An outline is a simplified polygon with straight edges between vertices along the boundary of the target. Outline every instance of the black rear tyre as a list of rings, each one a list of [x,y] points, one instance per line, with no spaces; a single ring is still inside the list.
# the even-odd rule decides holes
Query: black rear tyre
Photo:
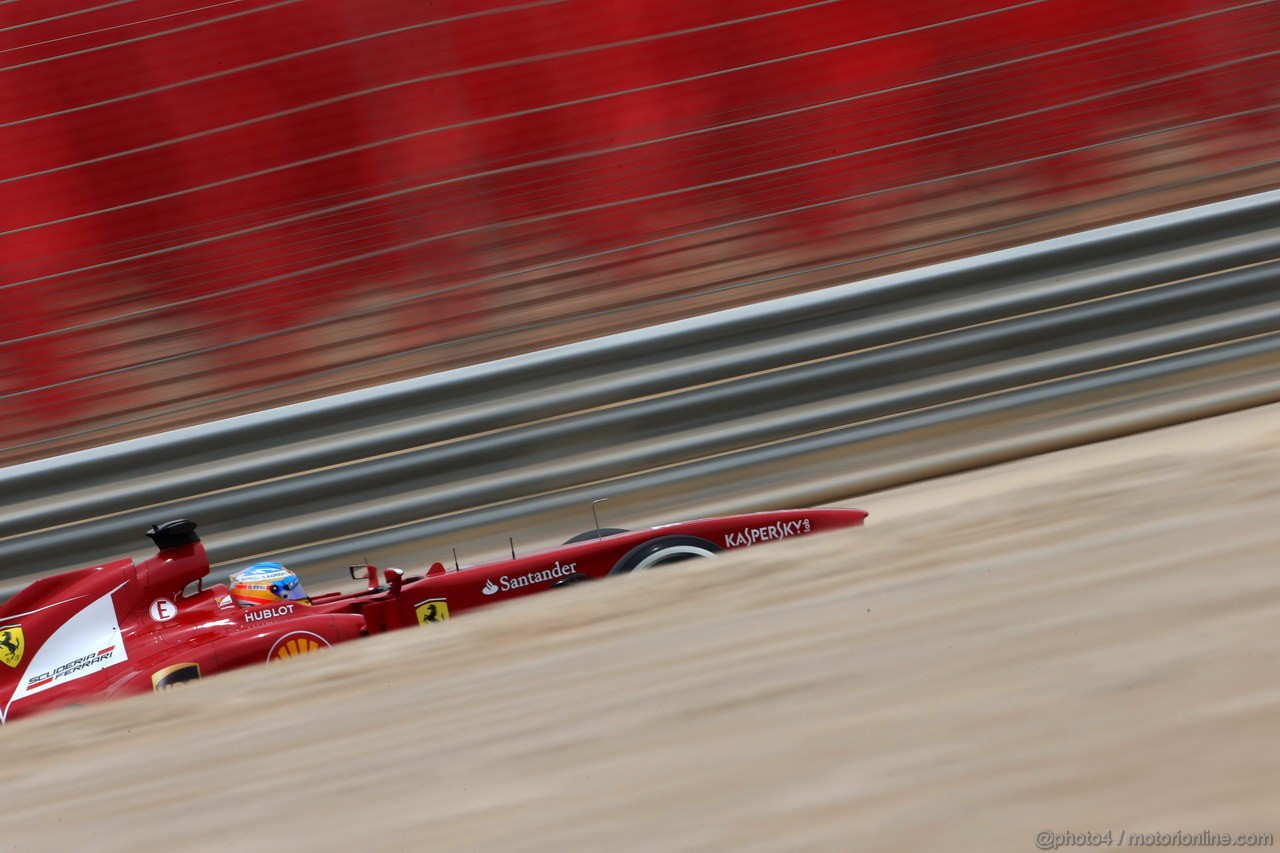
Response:
[[[587,531],[574,536],[566,541],[564,545],[574,544],[579,542],[591,540],[617,534],[631,532],[625,529],[615,528],[601,528],[601,529]]]
[[[624,574],[640,571],[687,560],[714,556],[723,552],[724,549],[704,539],[691,536],[676,535],[659,537],[646,542],[634,548],[621,558],[610,571],[610,575]]]

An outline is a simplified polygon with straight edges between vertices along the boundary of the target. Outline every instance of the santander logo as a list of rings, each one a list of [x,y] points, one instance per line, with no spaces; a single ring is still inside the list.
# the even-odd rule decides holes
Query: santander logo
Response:
[[[554,566],[547,569],[534,571],[513,577],[504,575],[496,581],[488,579],[481,591],[486,595],[491,595],[540,583],[554,581],[576,573],[576,563],[562,564],[557,560]]]

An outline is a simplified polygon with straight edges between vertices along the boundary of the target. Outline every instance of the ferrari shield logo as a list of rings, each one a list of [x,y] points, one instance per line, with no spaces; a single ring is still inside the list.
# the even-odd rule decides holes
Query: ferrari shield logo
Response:
[[[16,625],[0,628],[0,662],[12,668],[16,668],[22,661],[25,649],[24,634],[21,626]]]
[[[449,620],[449,609],[446,599],[431,599],[416,605],[415,610],[419,624],[443,622]]]

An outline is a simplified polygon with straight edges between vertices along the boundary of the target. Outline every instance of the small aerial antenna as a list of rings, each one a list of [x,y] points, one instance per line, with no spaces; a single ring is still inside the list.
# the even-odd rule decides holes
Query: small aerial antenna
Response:
[[[603,538],[596,508],[598,504],[608,501],[608,498],[600,498],[592,501],[591,507],[593,515],[593,519],[598,540]]]
[[[460,568],[457,555],[456,548],[452,548],[452,552],[455,564],[455,571],[460,571]]]
[[[512,537],[509,537],[509,542],[511,551],[512,559],[516,559],[516,556],[514,546],[514,542]]]

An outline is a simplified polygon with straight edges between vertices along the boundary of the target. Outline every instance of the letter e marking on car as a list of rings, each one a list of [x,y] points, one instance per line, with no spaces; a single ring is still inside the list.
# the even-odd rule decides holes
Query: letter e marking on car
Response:
[[[169,621],[176,617],[177,613],[177,607],[175,603],[167,599],[160,598],[152,602],[149,609],[149,615],[155,621],[161,623]]]

